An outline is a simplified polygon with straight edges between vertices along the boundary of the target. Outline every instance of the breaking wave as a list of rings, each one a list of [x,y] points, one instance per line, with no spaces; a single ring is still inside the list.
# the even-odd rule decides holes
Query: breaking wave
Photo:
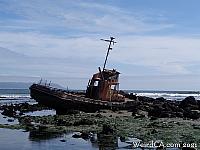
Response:
[[[0,100],[7,100],[7,99],[11,100],[14,99],[12,100],[21,99],[25,99],[30,98],[30,95],[28,94],[3,94],[1,95],[0,96]]]
[[[155,98],[162,97],[169,100],[182,100],[187,97],[190,96],[196,97],[195,98],[195,99],[200,100],[200,93],[198,92],[176,92],[174,91],[170,92],[166,92],[162,91],[164,92],[153,91],[149,92],[145,91],[130,91],[133,93],[137,94],[137,96],[145,96]]]

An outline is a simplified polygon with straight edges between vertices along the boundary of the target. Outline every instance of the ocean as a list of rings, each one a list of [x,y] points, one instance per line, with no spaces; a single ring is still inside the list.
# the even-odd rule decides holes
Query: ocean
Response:
[[[133,93],[137,95],[138,96],[145,96],[149,97],[154,98],[162,97],[168,100],[175,100],[180,101],[189,96],[192,96],[196,98],[194,99],[200,100],[200,91],[161,91],[145,90],[127,90],[128,93]]]
[[[4,104],[17,103],[32,102],[35,102],[35,100],[31,99],[29,91],[29,89],[0,89],[0,104]]]
[[[86,150],[84,149],[93,150],[98,150],[99,148],[97,144],[98,143],[93,143],[89,140],[77,139],[72,138],[73,133],[68,133],[61,135],[57,137],[51,138],[46,137],[46,139],[40,139],[34,140],[36,139],[31,138],[31,134],[30,132],[26,132],[23,130],[16,130],[10,129],[0,128],[0,149],[3,150],[10,150],[17,149],[32,150],[36,149],[41,150],[49,149],[50,150],[61,150],[65,149],[76,150]],[[29,103],[36,103],[36,101],[32,99],[31,100],[30,94],[28,89],[0,89],[0,105],[22,103],[28,102]],[[200,100],[200,93],[196,91],[146,91],[130,90],[126,92],[138,94],[136,95],[140,96],[146,96],[154,98],[161,97],[163,97],[170,100],[181,100],[188,96],[193,96],[197,99]],[[41,110],[43,111],[30,112],[24,115],[41,116],[50,115],[54,115],[57,113],[53,110]],[[8,119],[14,119],[12,118],[6,117],[0,114],[0,124],[7,124],[11,125],[20,123],[15,118],[14,121],[9,123]],[[124,148],[128,145],[127,144],[122,142],[118,139],[118,149],[120,150],[124,150],[129,148]],[[63,138],[67,141],[65,142],[61,142]],[[174,148],[174,149],[171,148],[167,150],[178,150]],[[140,150],[139,148],[135,150]]]

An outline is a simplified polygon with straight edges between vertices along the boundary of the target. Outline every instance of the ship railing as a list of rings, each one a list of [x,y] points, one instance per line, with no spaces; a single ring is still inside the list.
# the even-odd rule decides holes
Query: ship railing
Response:
[[[116,107],[120,106],[125,107],[125,102],[111,102],[109,103],[108,101],[96,100],[88,98],[83,97],[78,95],[74,95],[69,93],[70,94],[64,95],[64,97],[73,99],[77,101],[91,103],[101,105],[108,106],[106,105],[112,106],[116,106]]]
[[[66,95],[63,97],[67,100],[73,100],[81,102],[85,102],[94,104],[107,106],[108,104],[105,100],[105,102],[100,100],[96,100],[88,98],[85,98],[80,96],[76,96],[72,94],[67,94],[69,95]]]

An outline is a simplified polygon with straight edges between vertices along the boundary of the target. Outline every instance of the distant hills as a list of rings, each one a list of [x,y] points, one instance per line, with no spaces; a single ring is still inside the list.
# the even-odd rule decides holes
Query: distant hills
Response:
[[[6,48],[0,47],[0,51],[2,58],[6,58],[7,59],[12,58],[10,59],[17,58],[21,58],[26,57],[26,56],[20,53],[15,52]]]
[[[0,89],[28,89],[31,85],[32,83],[18,82],[0,82]]]
[[[32,84],[33,83],[23,82],[0,82],[0,89],[28,89]],[[65,89],[65,88],[57,84],[52,83],[51,86],[58,88]]]

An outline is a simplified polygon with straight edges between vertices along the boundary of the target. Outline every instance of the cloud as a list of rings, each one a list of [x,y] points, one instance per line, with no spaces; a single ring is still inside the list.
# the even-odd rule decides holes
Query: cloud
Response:
[[[119,46],[116,47],[116,51],[120,51],[120,53],[114,53],[111,59],[114,59],[121,58],[117,60],[121,62],[126,62],[129,64],[138,64],[146,66],[151,66],[156,68],[159,69],[161,74],[183,74],[194,73],[195,71],[189,71],[187,67],[188,67],[194,63],[195,63],[199,64],[200,54],[199,48],[200,50],[199,38],[188,37],[170,36],[132,36],[126,37],[128,36],[124,37],[121,37],[120,40]]]
[[[162,37],[164,36],[123,36],[118,39],[116,39],[118,43],[113,47],[113,51],[111,51],[108,63],[113,64],[113,63],[120,67],[119,63],[120,64],[126,64],[130,66],[141,66],[149,68],[154,68],[158,71],[155,73],[166,74],[191,74],[197,71],[189,69],[190,66],[200,64],[199,60],[200,58],[200,46],[198,38],[188,37],[168,36]],[[36,33],[9,33],[5,32],[0,34],[0,42],[1,46],[9,48],[19,53],[22,53],[32,57],[48,57],[53,59],[56,58],[71,58],[75,60],[86,59],[85,64],[89,64],[91,62],[88,60],[95,60],[95,64],[102,64],[105,56],[107,44],[97,38],[89,37],[91,36],[71,38],[66,38]],[[145,69],[143,73],[145,74]]]
[[[4,11],[10,12],[11,17],[13,15],[16,17],[8,19],[10,25],[3,23],[2,27],[7,28],[7,30],[14,29],[18,30],[20,29],[26,31],[31,29],[34,30],[38,30],[42,32],[53,30],[60,28],[64,30],[75,30],[82,33],[85,32],[93,33],[102,32],[105,34],[116,33],[120,34],[129,33],[137,33],[149,31],[156,31],[173,27],[173,24],[166,23],[162,21],[158,18],[159,23],[152,23],[151,20],[157,20],[155,17],[151,19],[150,15],[147,20],[144,14],[132,12],[118,7],[105,4],[92,2],[74,1],[66,1],[54,2],[50,3],[47,1],[21,1],[16,3],[14,0],[11,0],[5,4],[1,4]],[[12,4],[15,3],[15,5]]]

